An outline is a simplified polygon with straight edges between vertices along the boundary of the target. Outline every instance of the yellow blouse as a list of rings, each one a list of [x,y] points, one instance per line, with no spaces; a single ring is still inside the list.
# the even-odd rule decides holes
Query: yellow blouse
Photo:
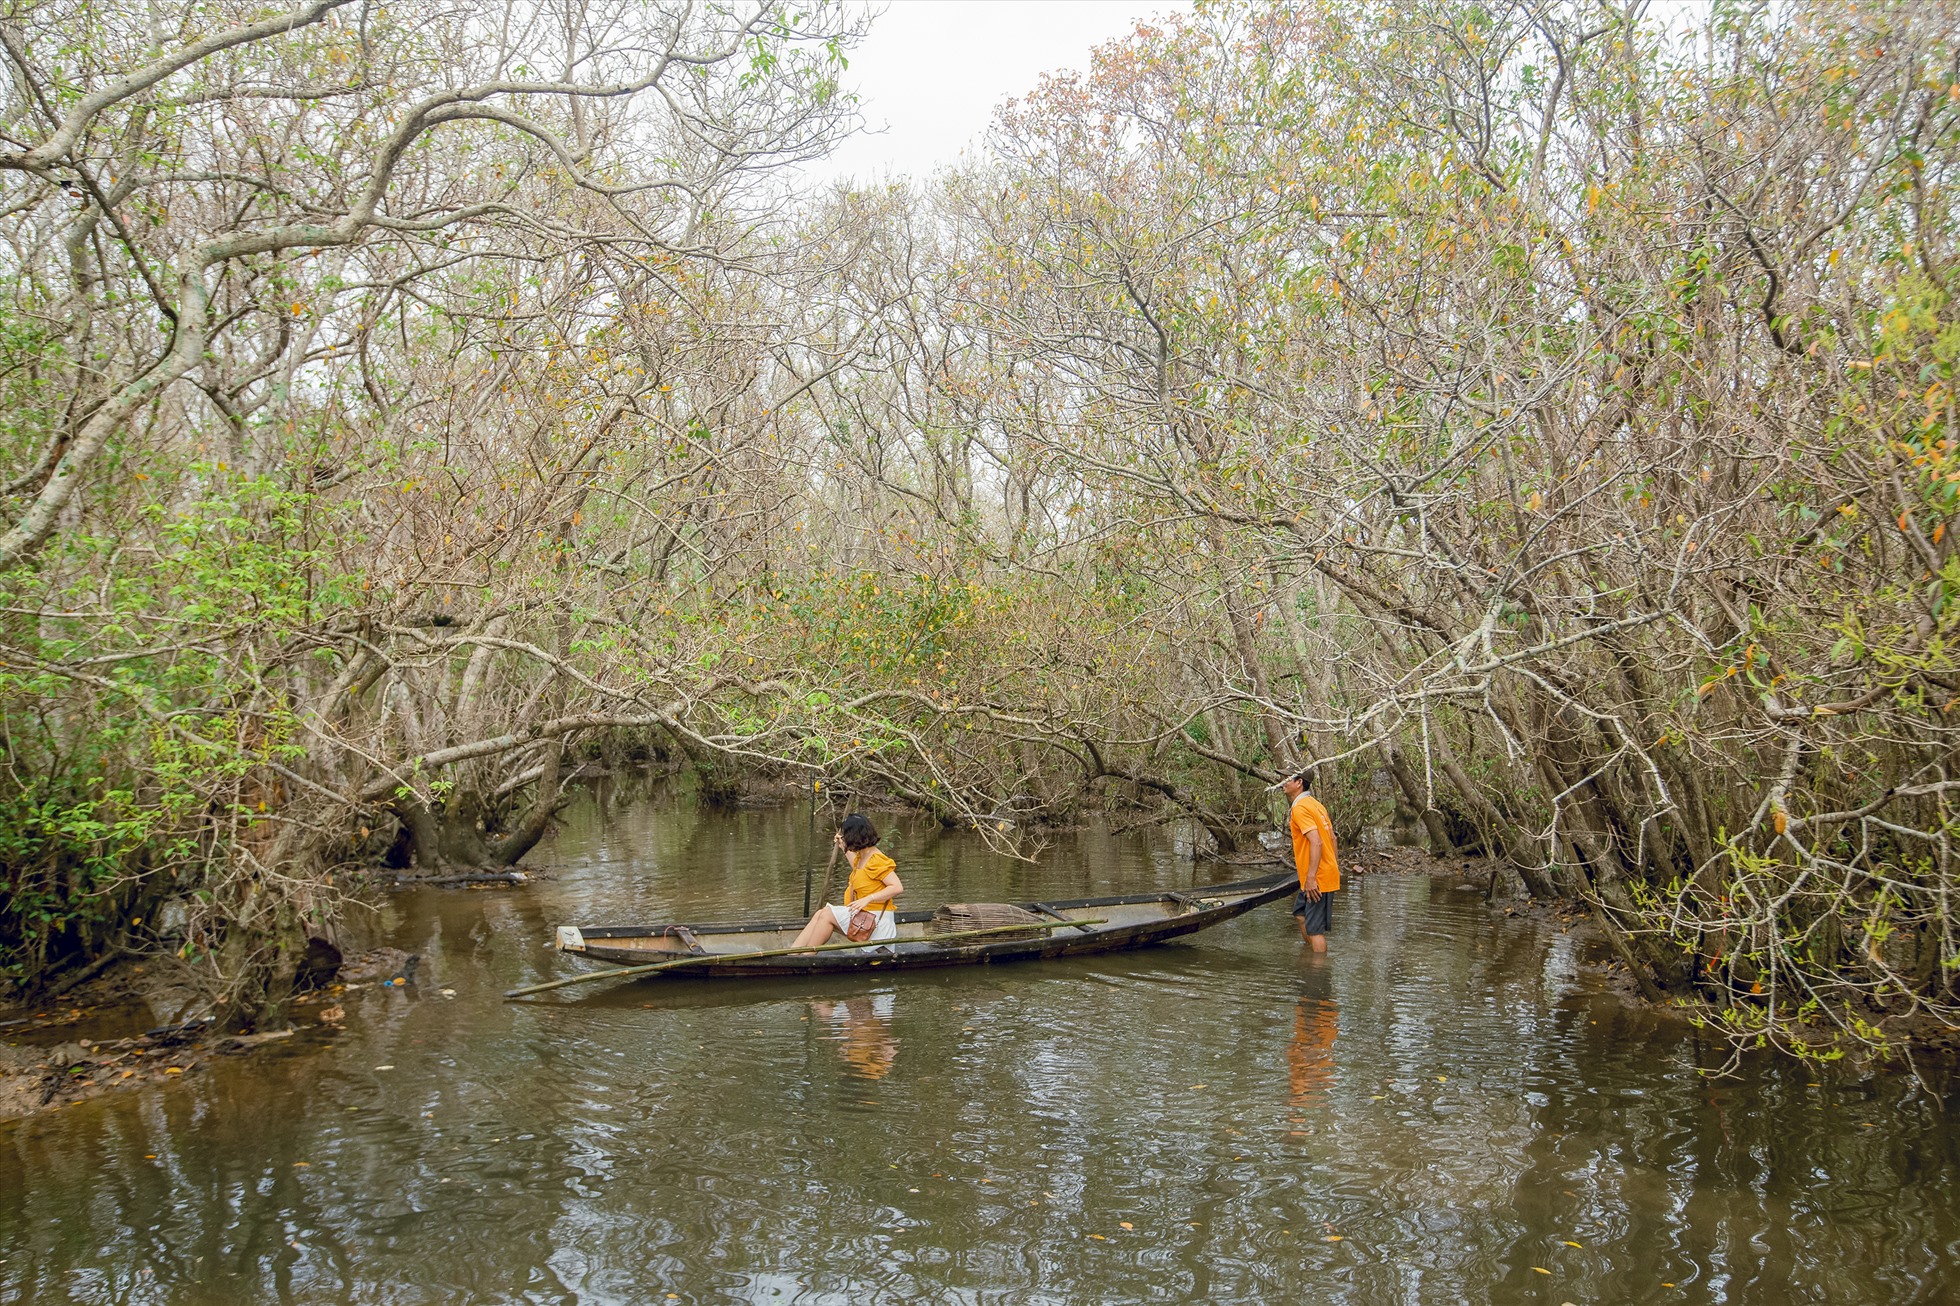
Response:
[[[884,888],[886,879],[896,868],[895,860],[879,851],[872,850],[860,866],[852,854],[852,869],[847,888],[845,903],[849,905]],[[893,899],[880,902],[864,905],[863,910],[878,912],[893,910]]]

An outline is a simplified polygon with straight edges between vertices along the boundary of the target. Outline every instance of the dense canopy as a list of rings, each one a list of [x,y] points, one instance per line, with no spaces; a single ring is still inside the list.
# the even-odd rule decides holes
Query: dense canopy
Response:
[[[0,965],[28,990],[120,949],[169,957],[245,1020],[275,1018],[297,949],[382,861],[427,874],[516,863],[586,773],[666,758],[715,792],[752,773],[895,797],[1031,856],[1043,825],[1110,810],[1189,822],[1230,853],[1271,815],[1267,784],[1309,761],[1345,838],[1400,814],[1438,851],[1487,854],[1538,895],[1590,901],[1643,985],[1752,1041],[1884,1047],[1960,1016],[1954,827],[1958,607],[1954,180],[1960,157],[1960,43],[1947,5],[1729,4],[1654,16],[1593,0],[1218,0],[1130,35],[1001,109],[984,157],[928,179],[810,190],[794,170],[855,123],[839,81],[863,16],[819,4],[211,4],[181,10],[58,0],[1,17],[0,264]]]

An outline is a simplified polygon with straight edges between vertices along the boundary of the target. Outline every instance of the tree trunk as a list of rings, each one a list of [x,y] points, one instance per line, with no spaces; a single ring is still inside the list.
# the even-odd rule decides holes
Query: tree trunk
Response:
[[[1390,772],[1408,804],[1418,812],[1431,841],[1432,852],[1439,857],[1453,855],[1456,850],[1441,815],[1428,800],[1398,746],[1391,741],[1384,741],[1384,750]]]

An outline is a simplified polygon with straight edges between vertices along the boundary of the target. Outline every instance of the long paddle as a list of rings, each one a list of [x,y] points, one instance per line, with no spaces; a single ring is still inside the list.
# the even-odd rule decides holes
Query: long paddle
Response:
[[[828,902],[828,886],[839,856],[843,849],[841,841],[833,840],[830,856],[826,864],[818,902]],[[848,796],[843,820],[847,819],[855,810],[857,795],[854,791]],[[809,913],[808,891],[806,883],[806,896],[805,913]],[[848,879],[845,889],[848,893]]]
[[[703,954],[665,962],[619,968],[569,977],[507,991],[504,997],[510,999],[584,982],[641,975],[711,962],[743,961],[795,954],[835,951],[880,946],[897,942],[894,938],[799,947],[789,947],[732,954]],[[1095,925],[1107,923],[1107,917],[1089,920],[1048,923],[1019,923],[939,935],[923,941],[938,943],[1021,930],[1048,931],[1076,925]]]

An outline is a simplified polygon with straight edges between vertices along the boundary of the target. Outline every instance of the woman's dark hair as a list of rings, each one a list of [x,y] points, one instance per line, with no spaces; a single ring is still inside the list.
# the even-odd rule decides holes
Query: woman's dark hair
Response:
[[[845,817],[840,826],[846,850],[854,852],[873,847],[878,843],[879,834],[874,824],[864,814],[854,813]]]

